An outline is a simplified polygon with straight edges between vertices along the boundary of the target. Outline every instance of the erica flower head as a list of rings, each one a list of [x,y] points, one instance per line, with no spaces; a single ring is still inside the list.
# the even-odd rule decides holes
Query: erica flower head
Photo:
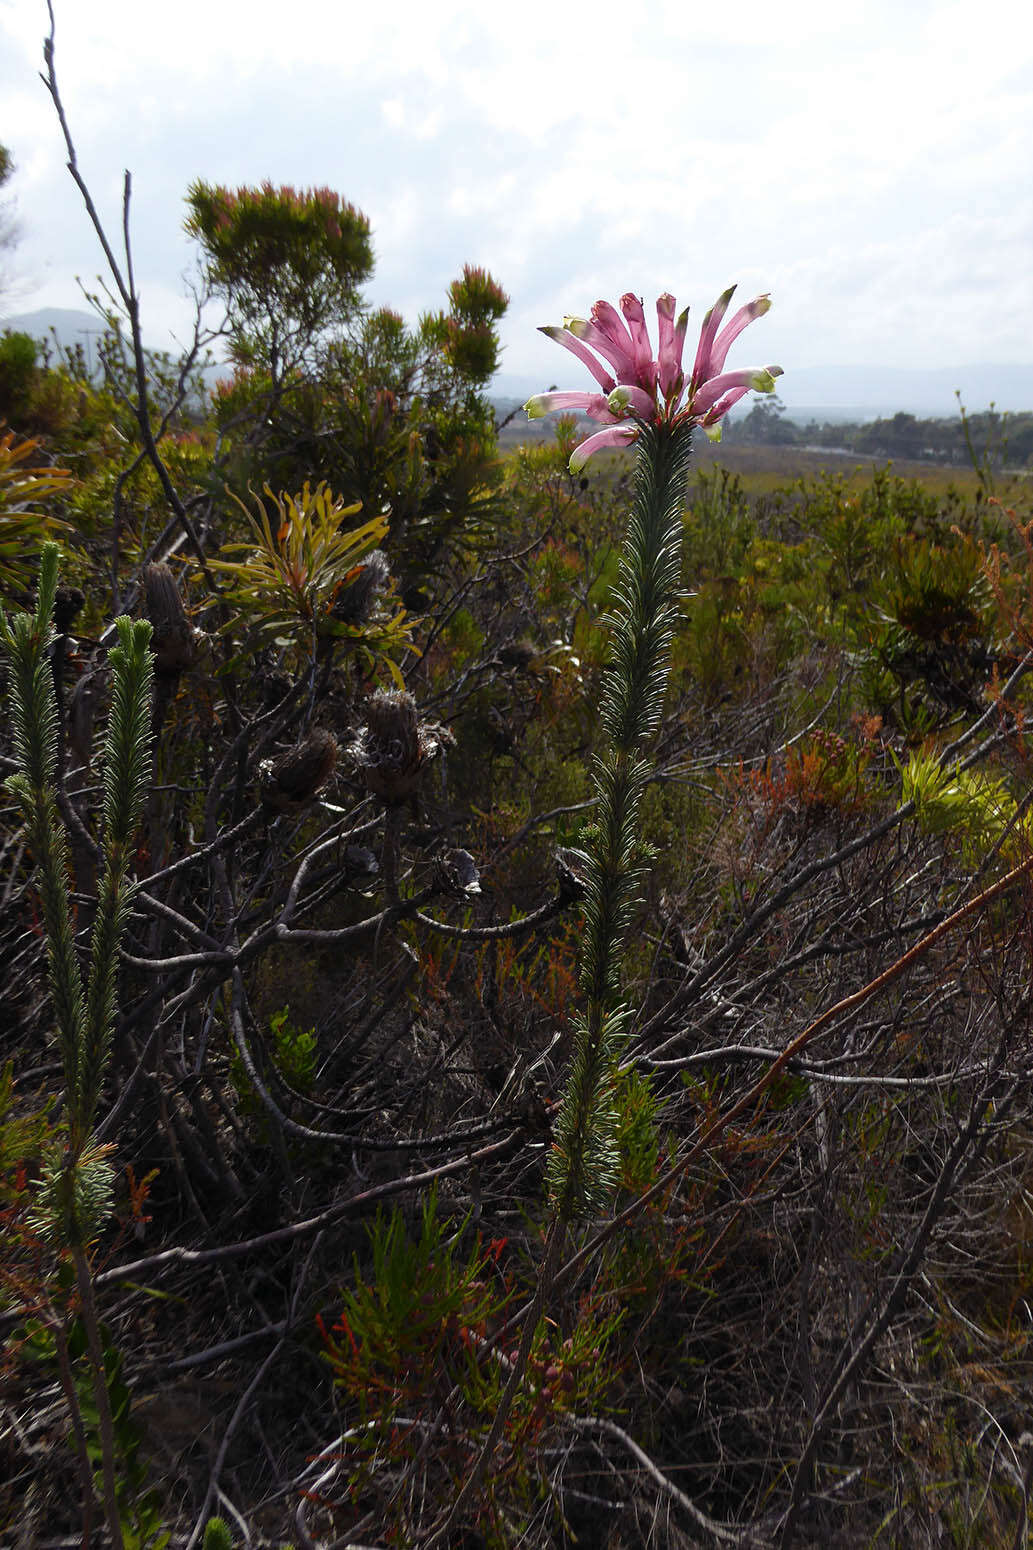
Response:
[[[568,316],[561,327],[543,327],[541,331],[567,348],[587,367],[598,385],[599,392],[551,392],[533,397],[523,406],[531,419],[559,409],[580,412],[605,426],[576,448],[569,465],[576,473],[593,453],[604,448],[624,446],[636,440],[641,423],[700,426],[712,440],[720,440],[720,420],[748,391],[773,392],[782,368],[771,366],[727,372],[723,368],[730,346],[747,325],[770,309],[768,295],[758,296],[723,323],[735,289],[733,285],[718,300],[705,316],[692,368],[682,365],[689,309],[676,316],[675,298],[667,293],[657,299],[658,343],[654,358],[642,301],[629,292],[621,298],[619,311],[604,300],[595,303],[589,319]]]

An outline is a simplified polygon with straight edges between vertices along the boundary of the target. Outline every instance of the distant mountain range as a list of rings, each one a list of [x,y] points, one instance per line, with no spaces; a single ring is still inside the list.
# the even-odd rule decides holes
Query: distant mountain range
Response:
[[[66,351],[82,345],[91,371],[96,363],[96,342],[105,332],[104,324],[95,313],[77,309],[45,308],[33,312],[11,315],[0,319],[0,332],[7,330],[24,332],[53,346],[54,342]],[[218,363],[203,369],[203,377],[210,389],[218,379],[230,376],[230,368]],[[147,341],[146,349],[152,353],[163,350],[175,357],[178,352],[175,342],[170,338],[164,346]]]
[[[976,364],[937,369],[873,367],[807,367],[790,370],[779,381],[779,395],[789,418],[798,421],[865,421],[905,412],[927,418],[952,416],[957,413],[956,391],[960,390],[965,407],[975,413],[987,409],[992,401],[999,411],[1033,411],[1033,365]],[[0,327],[29,333],[38,339],[55,337],[65,349],[81,343],[89,356],[93,341],[104,329],[96,314],[74,309],[49,308],[0,318]],[[525,375],[502,372],[492,382],[492,397],[503,412],[549,385]],[[576,381],[564,379],[559,386],[577,386]],[[225,368],[215,367],[212,375],[225,374]]]
[[[80,344],[90,359],[93,341],[105,332],[104,324],[95,313],[75,309],[47,308],[32,312],[13,315],[0,319],[0,329],[22,332],[52,344],[55,338],[61,348],[69,350]]]

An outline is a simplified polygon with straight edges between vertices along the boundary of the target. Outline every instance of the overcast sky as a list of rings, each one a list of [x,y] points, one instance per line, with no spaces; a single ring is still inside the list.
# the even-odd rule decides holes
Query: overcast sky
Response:
[[[534,331],[631,289],[651,302],[667,288],[699,318],[723,287],[738,280],[743,298],[770,290],[775,306],[738,344],[731,364],[949,366],[972,362],[1033,363],[1033,11],[1026,0],[854,0],[741,0],[732,6],[679,3],[505,5],[484,0],[177,0],[169,7],[132,0],[56,0],[58,77],[81,165],[113,238],[118,238],[123,167],[133,172],[132,229],[146,335],[156,343],[188,319],[182,280],[194,253],[181,228],[188,182],[328,184],[365,211],[372,223],[378,268],[368,294],[410,317],[443,304],[448,284],[466,261],[487,266],[512,297],[503,331],[506,372],[580,388],[582,369]],[[0,304],[11,312],[83,304],[75,277],[95,277],[102,258],[68,173],[53,108],[38,77],[47,18],[44,0],[0,0],[0,136],[18,163],[12,190],[23,235],[12,264],[19,287]]]

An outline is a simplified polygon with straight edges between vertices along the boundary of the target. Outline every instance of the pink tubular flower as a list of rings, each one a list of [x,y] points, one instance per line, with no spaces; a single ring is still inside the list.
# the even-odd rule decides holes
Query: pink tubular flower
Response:
[[[629,292],[620,299],[620,312],[605,300],[595,303],[589,319],[566,317],[562,328],[545,327],[541,331],[571,351],[590,371],[603,392],[556,392],[534,396],[523,406],[531,419],[556,410],[577,410],[607,427],[582,442],[570,459],[571,470],[577,473],[591,455],[604,448],[627,445],[637,439],[639,423],[699,425],[712,441],[721,439],[720,420],[748,391],[773,392],[782,369],[777,366],[725,372],[723,368],[730,346],[746,326],[771,308],[768,296],[763,294],[738,310],[724,328],[720,327],[735,289],[734,285],[720,297],[704,318],[691,375],[686,377],[682,361],[689,309],[676,316],[676,299],[667,292],[657,300],[658,354],[654,359],[641,300]]]

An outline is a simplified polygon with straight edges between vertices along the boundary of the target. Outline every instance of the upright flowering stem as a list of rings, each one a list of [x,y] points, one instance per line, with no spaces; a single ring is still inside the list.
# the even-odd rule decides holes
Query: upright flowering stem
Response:
[[[649,773],[648,746],[657,731],[668,677],[671,642],[676,622],[684,499],[692,446],[692,425],[644,424],[639,428],[633,502],[614,600],[612,641],[601,712],[608,743],[595,762],[596,818],[589,836],[581,983],[587,1004],[575,1023],[573,1060],[556,1127],[549,1182],[556,1211],[563,1222],[606,1208],[614,1187],[617,1163],[612,1078],[630,1013],[621,993],[621,968],[627,934],[639,895],[642,866],[639,808]]]
[[[601,392],[554,391],[531,398],[524,407],[532,419],[556,410],[577,409],[604,426],[575,449],[569,464],[575,472],[604,447],[638,446],[634,498],[615,596],[609,669],[601,709],[608,744],[595,762],[596,819],[588,840],[585,942],[580,977],[586,1005],[574,1025],[574,1054],[557,1122],[548,1178],[557,1222],[562,1225],[607,1208],[616,1179],[617,1157],[613,1078],[631,1011],[621,995],[621,968],[627,934],[638,896],[642,862],[638,816],[649,771],[648,747],[658,728],[667,681],[679,576],[681,522],[694,427],[719,440],[723,416],[749,391],[773,392],[780,366],[725,371],[727,354],[741,332],[770,309],[769,297],[759,295],[724,322],[735,286],[724,292],[704,318],[691,372],[683,361],[689,309],[677,314],[675,298],[667,292],[657,299],[658,351],[654,359],[641,299],[629,292],[620,298],[620,310],[600,299],[587,319],[569,316],[562,327],[542,330],[587,366]]]
[[[609,1208],[618,1168],[614,1079],[631,1012],[622,994],[622,962],[643,871],[640,808],[650,770],[649,747],[658,729],[667,684],[680,574],[682,521],[694,426],[718,440],[724,414],[749,391],[773,392],[781,367],[724,372],[727,350],[745,327],[769,309],[766,295],[747,304],[721,329],[732,293],[729,289],[706,314],[691,374],[682,367],[688,309],[678,316],[673,295],[658,298],[658,356],[653,358],[641,300],[628,292],[619,307],[597,301],[588,320],[574,317],[542,331],[569,350],[591,373],[601,392],[552,392],[534,397],[525,406],[530,418],[575,408],[605,427],[576,448],[569,465],[577,473],[596,451],[635,444],[637,453],[634,495],[610,621],[612,639],[601,711],[607,744],[595,761],[596,817],[586,842],[585,935],[580,977],[586,1005],[575,1021],[573,1057],[555,1128],[549,1173],[552,1215],[533,1299],[525,1310],[521,1341],[480,1453],[451,1507],[426,1541],[425,1550],[442,1550],[453,1542],[464,1511],[475,1502],[525,1376],[538,1328],[549,1304],[567,1228],[575,1221]]]
[[[587,1004],[574,1025],[574,1052],[557,1122],[548,1173],[553,1212],[534,1296],[524,1318],[520,1344],[483,1446],[447,1516],[428,1540],[427,1550],[443,1550],[466,1507],[475,1501],[526,1373],[540,1322],[547,1310],[567,1228],[574,1220],[607,1208],[616,1181],[617,1157],[613,1080],[630,1012],[621,995],[621,964],[641,878],[640,806],[649,773],[648,746],[658,728],[667,683],[680,573],[682,515],[692,444],[692,424],[641,424],[638,433],[634,498],[615,592],[609,670],[600,708],[608,744],[596,761],[597,816],[587,841],[584,946],[580,977]]]

